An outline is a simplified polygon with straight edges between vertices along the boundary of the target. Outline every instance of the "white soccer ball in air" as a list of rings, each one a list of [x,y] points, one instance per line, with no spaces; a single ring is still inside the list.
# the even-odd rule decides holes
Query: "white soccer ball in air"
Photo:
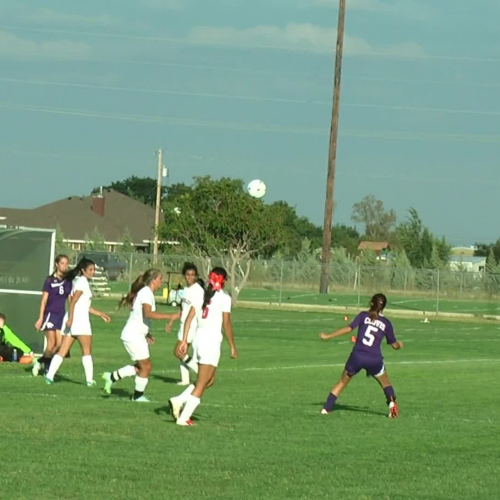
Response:
[[[247,187],[247,190],[250,196],[254,198],[259,199],[263,197],[266,193],[267,189],[266,184],[261,180],[257,179],[250,182]]]

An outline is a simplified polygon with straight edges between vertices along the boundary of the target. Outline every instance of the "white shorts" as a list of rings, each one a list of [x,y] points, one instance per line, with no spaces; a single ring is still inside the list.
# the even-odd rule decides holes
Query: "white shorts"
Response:
[[[192,325],[189,332],[188,331],[188,336],[187,340],[188,344],[192,344],[194,340],[196,333],[196,329],[197,331],[196,325]],[[184,332],[184,326],[182,323],[178,333],[178,341],[182,341],[183,340]]]
[[[136,361],[148,359],[150,358],[149,345],[145,337],[141,338],[135,339],[131,341],[126,341],[122,340],[125,349],[129,355],[132,361]]]
[[[74,318],[71,328],[67,328],[66,323],[68,317],[67,313],[63,321],[63,326],[62,335],[67,336],[92,336],[92,330],[90,320],[89,318]]]
[[[221,348],[222,342],[207,341],[197,342],[195,341],[193,344],[193,358],[198,364],[209,365],[217,367],[219,363],[221,354]]]

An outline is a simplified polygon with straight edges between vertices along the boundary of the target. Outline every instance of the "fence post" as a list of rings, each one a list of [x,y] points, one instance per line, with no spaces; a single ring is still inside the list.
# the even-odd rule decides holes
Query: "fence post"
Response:
[[[358,268],[358,310],[361,306],[361,265],[359,265]]]
[[[406,294],[407,288],[408,273],[408,269],[405,269],[404,284],[404,291]]]
[[[128,278],[129,290],[130,290],[132,283],[133,265],[133,255],[135,255],[131,252],[130,254]]]
[[[293,263],[292,274],[292,285],[294,288],[295,284],[296,268],[296,262],[294,259]]]
[[[283,280],[283,273],[284,261],[285,260],[281,259],[280,279],[279,300],[279,304],[281,307],[282,302],[282,298]]]
[[[436,313],[437,315],[439,314],[439,310],[440,292],[440,271],[438,268],[437,273],[437,295],[436,300]]]

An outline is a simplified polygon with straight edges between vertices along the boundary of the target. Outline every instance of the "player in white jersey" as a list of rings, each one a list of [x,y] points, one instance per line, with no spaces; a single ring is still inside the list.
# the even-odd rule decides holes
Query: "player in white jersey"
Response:
[[[103,373],[104,387],[104,392],[111,394],[112,385],[120,379],[135,376],[135,390],[131,400],[138,402],[150,402],[144,395],[152,367],[149,351],[149,345],[154,343],[154,338],[150,331],[152,320],[164,320],[171,319],[175,314],[164,314],[156,312],[154,293],[162,287],[162,275],[158,269],[149,269],[142,275],[138,277],[132,285],[129,293],[120,302],[120,307],[126,305],[130,307],[130,313],[126,324],[121,333],[121,339],[126,350],[134,364],[125,366],[113,372],[107,372]]]
[[[227,272],[223,268],[217,267],[210,272],[202,306],[199,310],[192,306],[185,322],[183,340],[180,345],[177,353],[179,357],[187,353],[188,337],[192,321],[196,318],[199,323],[193,343],[193,357],[198,364],[199,368],[196,385],[191,385],[180,395],[170,399],[169,403],[172,414],[178,425],[187,426],[194,425],[191,419],[192,414],[200,403],[204,391],[215,383],[216,371],[220,358],[223,337],[222,330],[223,328],[229,344],[232,358],[237,358],[238,354],[236,349],[231,322],[231,297],[222,290],[227,277]]]
[[[88,280],[94,276],[96,264],[92,261],[83,257],[76,267],[66,274],[65,280],[73,283],[70,302],[69,310],[63,322],[64,326],[62,343],[57,353],[53,357],[48,371],[45,378],[46,383],[50,385],[54,383],[54,378],[68,352],[76,339],[80,344],[82,352],[82,362],[85,374],[87,386],[92,387],[96,385],[93,379],[92,338],[92,330],[90,320],[90,314],[102,318],[107,324],[112,320],[109,316],[91,307],[92,293]]]
[[[181,311],[167,324],[166,331],[170,332],[174,321],[179,318],[181,319],[178,335],[178,340],[173,352],[177,357],[177,352],[180,345],[183,340],[184,328],[185,323],[191,308],[200,309],[203,303],[205,291],[203,285],[203,281],[199,279],[196,265],[192,263],[186,262],[183,267],[182,273],[186,282],[187,287],[184,290],[184,294],[181,300]],[[198,372],[198,366],[195,360],[189,354],[189,349],[194,339],[197,327],[197,321],[195,316],[191,324],[187,339],[188,345],[188,349],[186,353],[180,360],[181,381],[177,385],[186,386],[190,385],[190,370],[196,373]]]

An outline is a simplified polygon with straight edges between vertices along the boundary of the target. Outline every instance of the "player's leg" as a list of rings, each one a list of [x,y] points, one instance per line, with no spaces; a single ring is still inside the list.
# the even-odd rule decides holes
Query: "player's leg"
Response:
[[[32,375],[36,377],[39,375],[40,370],[44,369],[44,372],[47,373],[49,369],[52,358],[56,351],[55,346],[55,338],[56,332],[53,330],[45,330],[45,343],[46,345],[42,356],[35,360],[33,364],[32,371]]]
[[[211,385],[208,384],[214,385],[216,366],[205,364],[199,364],[199,369],[196,384],[191,393],[186,395],[184,407],[177,421],[177,425],[192,425],[191,417],[194,412],[201,402],[201,398],[206,389]]]
[[[389,418],[397,418],[399,413],[398,406],[396,402],[396,397],[394,389],[391,383],[387,373],[385,370],[385,366],[379,373],[373,375],[375,379],[379,384],[383,390],[386,398],[386,401],[389,407]]]
[[[137,376],[139,372],[139,367],[137,361],[139,359],[149,359],[149,346],[145,338],[139,338],[134,341],[122,341],[124,347],[133,363],[122,367],[112,372],[106,372],[101,376],[104,381],[104,385],[103,389],[106,394],[111,394],[111,389],[113,384],[124,378]]]
[[[71,336],[64,336],[61,346],[58,352],[52,358],[48,372],[46,374],[45,379],[46,383],[51,384],[53,383],[55,375],[60,367],[65,357],[69,351],[75,339]]]
[[[336,403],[337,399],[345,388],[349,383],[351,379],[354,374],[351,375],[345,368],[340,379],[336,385],[332,389],[327,399],[321,412],[323,414],[328,414],[332,412]]]
[[[135,379],[135,387],[134,394],[132,400],[136,402],[150,402],[144,395],[148,382],[148,378],[152,368],[152,364],[149,358],[136,361],[137,373]]]
[[[78,335],[77,339],[80,345],[82,354],[82,363],[84,370],[86,381],[86,385],[89,387],[93,387],[97,385],[93,378],[93,369],[92,346],[92,335]]]
[[[188,345],[188,350],[186,354],[182,357],[178,357],[180,363],[181,381],[177,384],[183,386],[189,385],[190,381],[190,370],[197,374],[198,370],[198,365],[196,361],[193,356],[189,355],[189,349],[191,345],[190,341]],[[179,338],[174,349],[174,354],[177,358],[177,350],[181,342]]]

